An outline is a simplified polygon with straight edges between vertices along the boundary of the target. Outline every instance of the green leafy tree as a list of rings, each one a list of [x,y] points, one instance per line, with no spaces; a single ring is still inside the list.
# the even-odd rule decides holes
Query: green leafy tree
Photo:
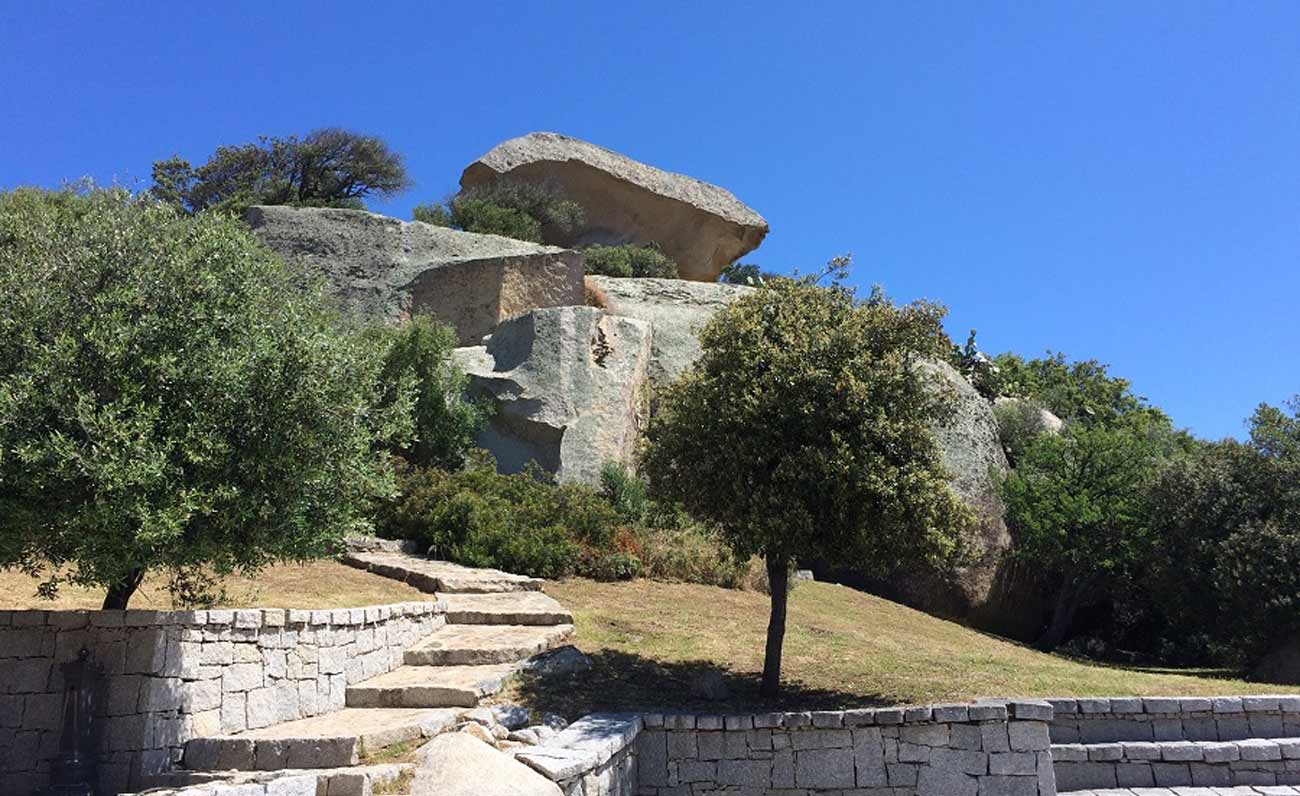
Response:
[[[1043,404],[1062,420],[1113,425],[1132,415],[1146,415],[1154,420],[1167,422],[1167,418],[1160,410],[1149,405],[1144,398],[1133,394],[1129,380],[1111,376],[1106,365],[1094,359],[1071,362],[1062,354],[1049,352],[1046,357],[1027,360],[1014,353],[1000,354],[993,359],[993,369],[987,378],[989,394],[1032,399]],[[973,332],[968,347],[973,345]]]
[[[380,336],[379,347],[386,348],[380,374],[381,393],[379,403],[382,408],[399,406],[413,394],[414,437],[408,442],[395,448],[394,452],[413,464],[423,467],[438,467],[454,470],[460,468],[486,418],[486,409],[483,404],[467,401],[464,397],[469,379],[453,360],[456,338],[451,328],[427,316],[417,316],[399,327],[379,327],[372,333]]]
[[[382,139],[335,128],[322,128],[301,137],[260,137],[256,143],[219,147],[207,162],[197,167],[177,156],[154,163],[152,196],[192,213],[216,209],[238,214],[252,204],[362,208],[368,195],[390,196],[403,192],[411,185],[401,158]]]
[[[1078,423],[1069,425],[1060,435],[1041,434],[1030,439],[1017,459],[1016,467],[1001,484],[1007,523],[1013,534],[1017,557],[1044,569],[1056,586],[1051,621],[1036,642],[1040,649],[1053,650],[1067,638],[1079,609],[1107,583],[1133,578],[1147,556],[1152,539],[1147,513],[1147,490],[1165,450],[1164,430],[1152,424],[1136,423],[1113,427]]]
[[[399,442],[409,431],[410,401],[394,399],[388,412],[374,410],[379,352],[340,326],[319,292],[258,243],[242,224],[220,215],[185,216],[168,206],[114,190],[55,193],[23,189],[0,196],[0,384],[0,564],[43,577],[42,592],[52,595],[62,581],[107,589],[104,608],[124,608],[148,570],[167,570],[182,596],[202,591],[212,573],[251,572],[272,561],[308,559],[328,553],[345,534],[369,529],[365,507],[394,488],[376,447]]]
[[[778,693],[790,568],[798,558],[820,558],[842,564],[870,564],[883,569],[911,562],[940,560],[954,553],[971,516],[949,489],[931,425],[950,408],[949,396],[937,390],[917,366],[922,359],[944,357],[948,343],[941,327],[942,308],[924,302],[898,307],[878,293],[859,303],[848,289],[819,287],[805,278],[777,280],[719,312],[701,332],[702,358],[661,395],[647,429],[642,465],[655,495],[679,501],[690,514],[717,525],[740,560],[761,554],[768,570],[772,600],[761,692],[768,697]],[[834,272],[842,272],[846,259],[832,262]]]

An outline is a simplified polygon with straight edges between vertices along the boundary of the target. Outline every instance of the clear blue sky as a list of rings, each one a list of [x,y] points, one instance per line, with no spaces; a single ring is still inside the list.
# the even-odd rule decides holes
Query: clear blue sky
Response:
[[[77,178],[147,180],[150,162],[177,153],[200,162],[217,146],[335,125],[381,135],[405,155],[417,188],[374,209],[407,218],[412,205],[452,192],[463,167],[500,140],[534,130],[561,131],[726,187],[767,217],[773,232],[750,260],[775,271],[812,267],[841,252],[853,252],[859,283],[882,283],[895,298],[934,298],[950,306],[949,330],[959,342],[975,326],[984,350],[1097,357],[1199,436],[1242,435],[1244,419],[1259,401],[1278,402],[1300,390],[1300,2],[806,3],[328,3],[0,2],[0,188]]]

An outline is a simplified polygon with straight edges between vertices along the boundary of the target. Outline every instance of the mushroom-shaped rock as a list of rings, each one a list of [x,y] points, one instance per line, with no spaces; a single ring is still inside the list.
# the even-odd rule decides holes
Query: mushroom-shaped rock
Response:
[[[430,314],[453,327],[461,344],[477,343],[501,321],[540,307],[583,303],[583,257],[574,251],[498,236],[467,233],[418,222],[410,222],[358,210],[255,206],[245,216],[258,238],[283,258],[301,263],[309,272],[322,277],[346,310],[362,317],[396,322],[417,313]]]
[[[549,132],[535,132],[500,143],[465,169],[459,182],[463,191],[486,187],[501,179],[543,183],[555,186],[584,209],[585,223],[570,232],[546,229],[547,241],[568,247],[595,244],[654,243],[678,264],[681,278],[700,281],[716,281],[725,266],[759,246],[769,229],[766,221],[727,190],[691,177],[662,170],[585,141]]]
[[[643,401],[651,348],[651,325],[637,319],[607,315],[595,308],[574,306],[539,309],[501,324],[484,346],[456,349],[456,360],[469,376],[471,393],[491,400],[496,410],[477,442],[495,456],[501,472],[520,472],[532,460],[563,482],[597,483],[603,463],[630,461],[644,415]]]

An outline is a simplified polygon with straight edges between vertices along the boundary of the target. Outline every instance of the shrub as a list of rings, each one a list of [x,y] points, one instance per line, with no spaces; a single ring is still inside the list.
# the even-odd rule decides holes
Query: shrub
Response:
[[[260,137],[256,143],[219,147],[206,163],[196,168],[179,156],[153,163],[151,193],[153,197],[191,213],[214,209],[240,214],[250,205],[259,204],[361,208],[369,195],[393,196],[411,185],[400,156],[390,150],[382,139],[333,128],[312,131],[300,139],[293,135],[286,138]]]
[[[414,438],[393,451],[413,464],[424,467],[460,468],[485,420],[487,410],[483,404],[467,401],[464,397],[468,380],[452,358],[456,343],[455,334],[449,327],[426,316],[417,316],[399,327],[378,326],[372,333],[378,337],[377,346],[384,350],[380,379],[381,390],[380,407],[385,408],[413,394]]]
[[[582,224],[583,212],[580,205],[564,197],[560,189],[551,183],[513,180],[499,180],[491,185],[467,190],[441,204],[421,205],[413,210],[415,220],[482,234],[493,234],[540,243],[559,240]]]
[[[1034,438],[1048,430],[1042,414],[1044,407],[1033,399],[1016,399],[997,402],[993,408],[1000,441],[1013,468]]]
[[[615,246],[593,245],[583,249],[587,273],[624,278],[678,278],[678,265],[653,245],[644,246],[633,244]]]
[[[402,442],[410,427],[410,397],[396,394],[386,408],[377,408],[378,354],[369,339],[344,329],[314,286],[260,245],[244,225],[219,214],[184,215],[172,207],[117,190],[90,190],[79,193],[22,190],[0,195],[0,436],[0,567],[14,566],[45,578],[41,591],[52,595],[62,581],[107,589],[105,608],[124,608],[147,570],[166,569],[177,585],[200,590],[209,573],[251,572],[274,560],[303,560],[328,553],[343,536],[370,528],[364,512],[372,498],[390,492],[393,483],[374,450]]]

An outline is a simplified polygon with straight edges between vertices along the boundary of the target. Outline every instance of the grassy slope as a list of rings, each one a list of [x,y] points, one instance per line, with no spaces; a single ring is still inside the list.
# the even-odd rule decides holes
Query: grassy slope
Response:
[[[816,583],[800,584],[791,596],[784,660],[785,697],[771,706],[758,698],[757,690],[768,611],[766,595],[701,586],[652,582],[604,583],[575,579],[549,584],[546,590],[575,612],[578,628],[576,645],[594,658],[595,669],[585,677],[592,686],[580,689],[525,682],[504,696],[573,716],[594,709],[653,707],[708,708],[710,704],[690,696],[689,683],[702,671],[718,667],[726,676],[733,695],[723,706],[713,702],[712,710],[771,707],[847,706],[960,700],[996,696],[1216,694],[1300,691],[1292,688],[1214,678],[1212,672],[1183,673],[1100,666],[1049,655],[845,587]]]
[[[321,561],[302,565],[288,564],[270,567],[253,577],[231,576],[224,581],[225,598],[216,607],[240,608],[257,607],[334,608],[429,600],[430,596],[404,584],[331,561]],[[104,590],[63,585],[55,602],[43,600],[36,596],[38,580],[17,572],[0,570],[0,609],[99,609],[104,597]],[[129,608],[151,610],[169,610],[173,607],[164,576],[156,574],[148,578],[131,600]]]

